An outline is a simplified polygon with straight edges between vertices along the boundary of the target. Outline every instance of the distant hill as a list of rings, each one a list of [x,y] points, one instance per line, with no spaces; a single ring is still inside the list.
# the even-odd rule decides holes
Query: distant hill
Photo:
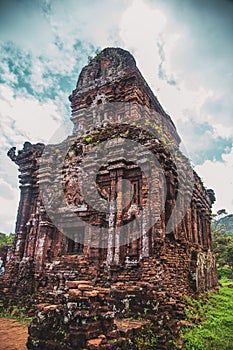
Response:
[[[220,229],[226,231],[227,234],[233,234],[233,214],[229,214],[231,215],[227,215],[215,221],[213,221],[213,229]]]
[[[3,233],[0,232],[0,246],[7,245],[11,245],[13,243],[14,237],[15,235],[13,234],[7,235]]]

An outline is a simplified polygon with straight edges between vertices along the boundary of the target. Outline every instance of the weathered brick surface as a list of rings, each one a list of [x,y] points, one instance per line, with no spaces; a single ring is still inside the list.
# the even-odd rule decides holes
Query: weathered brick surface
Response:
[[[6,257],[10,255],[11,246],[7,245],[2,245],[4,246],[0,246],[0,256],[3,261],[3,265],[5,265],[7,261],[8,258]]]
[[[74,127],[73,134],[60,144],[45,147],[41,144],[33,145],[26,142],[22,151],[10,150],[7,155],[19,166],[21,195],[16,226],[16,238],[2,283],[1,296],[6,301],[15,301],[27,298],[27,303],[37,303],[39,312],[29,328],[28,349],[131,349],[136,349],[136,340],[143,339],[148,330],[143,322],[133,321],[129,324],[129,319],[144,318],[155,332],[159,349],[166,349],[166,340],[174,336],[179,328],[178,320],[184,318],[184,297],[217,285],[215,258],[212,252],[210,227],[211,205],[214,198],[213,191],[205,189],[198,175],[191,169],[187,159],[179,149],[180,139],[170,118],[164,111],[137,68],[133,57],[126,51],[119,49],[105,49],[82,70],[76,88],[70,97]],[[107,140],[111,140],[107,155],[102,157],[102,166],[96,175],[97,187],[102,196],[110,202],[116,197],[116,187],[122,185],[122,180],[127,179],[136,185],[133,197],[129,190],[118,189],[117,212],[112,223],[109,215],[87,204],[81,190],[84,184],[78,176],[84,157]],[[152,153],[160,165],[160,170],[153,170],[148,180],[139,165],[134,163],[134,151],[129,152],[129,157],[124,159],[118,153],[122,138],[132,140],[143,147],[136,158],[142,162],[146,154]],[[60,222],[62,228],[80,231],[80,227],[76,225],[66,207],[73,208],[75,213],[85,224],[83,245],[73,244],[53,222]],[[176,219],[185,206],[188,196],[190,201],[180,222],[175,222],[173,231],[166,232],[166,226],[179,199],[179,204]],[[132,221],[140,214],[140,209],[143,213],[142,224],[126,230],[123,237],[118,237],[117,227]],[[186,179],[187,169],[193,176],[194,183],[191,189]],[[45,207],[39,189],[44,185],[47,203]],[[88,165],[88,173],[94,171],[94,153]],[[151,202],[148,196],[150,187],[147,181],[152,181],[151,187],[155,193]],[[158,218],[149,230],[144,229],[154,216]],[[122,209],[124,196],[132,199],[128,206]],[[64,194],[59,197],[58,184],[62,184]],[[119,104],[113,113],[110,104],[114,102]],[[92,225],[100,227],[97,235]],[[142,119],[146,128],[139,127]],[[43,150],[43,163],[39,164]],[[50,218],[44,207],[49,209]],[[167,194],[162,191],[166,186]],[[180,184],[184,184],[181,192]]]

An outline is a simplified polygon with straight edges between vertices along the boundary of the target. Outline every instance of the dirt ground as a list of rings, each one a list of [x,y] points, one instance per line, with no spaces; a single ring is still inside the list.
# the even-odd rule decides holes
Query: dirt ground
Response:
[[[28,328],[17,321],[13,319],[1,318],[0,319],[0,350],[26,350],[26,343],[28,335]]]

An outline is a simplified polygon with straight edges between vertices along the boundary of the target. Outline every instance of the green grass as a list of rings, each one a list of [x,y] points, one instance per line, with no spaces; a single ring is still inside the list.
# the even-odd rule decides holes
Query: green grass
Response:
[[[21,308],[19,308],[16,306],[12,306],[8,308],[3,308],[1,304],[0,305],[0,318],[4,318],[15,319],[21,323],[27,326],[31,323],[32,319],[32,317],[27,316],[25,312],[25,309]]]
[[[233,288],[229,288],[226,286],[230,283],[226,281],[221,281],[223,286],[220,289],[219,294],[210,294],[209,292],[208,298],[204,298],[197,300],[188,300],[190,307],[186,310],[187,320],[194,324],[190,327],[186,327],[181,330],[181,338],[185,340],[185,345],[181,349],[192,350],[233,350]]]

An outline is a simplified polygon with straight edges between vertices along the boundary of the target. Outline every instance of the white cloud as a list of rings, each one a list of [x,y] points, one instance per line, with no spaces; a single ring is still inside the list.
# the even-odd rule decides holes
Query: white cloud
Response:
[[[15,189],[12,188],[7,182],[0,178],[0,193],[1,197],[5,199],[10,200],[14,199],[15,195]]]
[[[152,8],[142,0],[134,0],[122,16],[120,23],[120,31],[119,33],[124,47],[131,51],[136,56],[139,69],[142,69],[144,76],[145,74],[146,79],[150,85],[154,85],[157,74],[156,70],[160,62],[160,58],[157,51],[157,43],[164,28],[166,23],[166,16],[160,10]]]
[[[227,138],[231,138],[233,134],[233,125],[226,125],[220,124],[221,120],[220,121],[216,120],[218,121],[214,120],[216,121],[213,124],[212,123],[215,135],[215,136],[219,136]]]
[[[4,233],[9,233],[14,231],[14,224],[16,216],[18,203],[19,201],[19,191],[15,188],[11,187],[7,182],[0,178],[0,195],[1,211],[0,215],[1,231],[6,232]]]
[[[2,155],[0,170],[0,178],[15,188],[17,167],[6,157],[5,153],[8,148],[14,145],[20,148],[26,139],[32,142],[48,142],[62,120],[67,118],[67,92],[60,87],[61,79],[68,78],[68,87],[74,88],[80,68],[87,63],[87,55],[92,55],[96,47],[121,46],[133,53],[140,69],[164,108],[180,128],[181,138],[186,139],[188,151],[202,155],[216,147],[216,152],[228,152],[224,157],[225,163],[207,160],[203,165],[196,167],[208,184],[216,189],[219,207],[225,207],[232,212],[231,205],[232,152],[229,154],[229,144],[224,141],[233,139],[231,90],[233,86],[232,64],[233,48],[231,44],[232,30],[231,5],[224,0],[198,1],[126,0],[98,1],[88,0],[84,2],[73,0],[47,0],[33,2],[24,0],[0,15],[0,38],[4,42],[12,41],[13,52],[5,50],[16,70],[12,72],[5,60],[0,62],[1,77],[5,82],[0,88],[0,131]],[[13,213],[9,216],[6,211],[4,215],[4,225],[12,226]],[[191,126],[193,119],[201,131],[189,132],[185,125]],[[222,171],[227,185],[230,191],[223,189],[221,177]],[[201,128],[206,122],[211,126],[211,130]],[[29,84],[23,87],[19,76]],[[216,143],[220,139],[224,147]],[[16,213],[15,202],[12,207]],[[2,205],[7,208],[6,202]]]
[[[225,208],[229,214],[233,212],[233,148],[230,154],[223,155],[224,162],[212,161],[208,160],[203,164],[195,167],[195,169],[197,172],[204,180],[205,185],[209,188],[211,188],[215,190],[217,200],[213,207],[214,211],[217,212],[217,210]]]
[[[1,75],[1,79],[8,82],[8,84],[17,83],[18,80],[16,75],[14,73],[10,72],[9,68],[6,62],[1,62],[0,60],[0,67]]]
[[[51,1],[51,13],[50,20],[54,31],[59,34],[60,37],[65,45],[73,45],[77,38],[91,42],[95,45],[98,45],[102,47],[107,46],[113,41],[112,37],[113,33],[115,37],[115,41],[119,41],[118,32],[118,25],[123,11],[132,1],[124,0],[119,1],[117,0],[107,1],[109,0],[95,1],[90,0],[83,2],[78,2],[75,0],[67,0],[65,8],[63,0]]]
[[[55,103],[51,100],[41,103],[33,96],[14,97],[14,91],[9,86],[0,86],[0,93],[1,97],[0,104],[0,114],[1,134],[7,136],[8,140],[8,144],[15,143],[17,144],[22,142],[25,138],[32,142],[48,142],[48,141],[59,126],[63,118],[60,114]]]
[[[1,161],[0,170],[0,181],[4,181],[5,182],[13,188],[18,189],[18,170],[16,164],[11,161],[7,156],[7,151],[4,150],[3,152],[1,149],[0,154]]]

